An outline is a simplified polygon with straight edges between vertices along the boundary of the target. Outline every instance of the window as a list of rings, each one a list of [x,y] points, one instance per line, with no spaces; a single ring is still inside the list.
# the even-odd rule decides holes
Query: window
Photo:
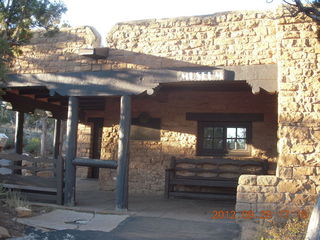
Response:
[[[198,144],[197,149],[198,155],[210,156],[211,155],[250,155],[250,147],[249,145],[251,137],[251,124],[243,122],[238,123],[236,122],[198,122]]]

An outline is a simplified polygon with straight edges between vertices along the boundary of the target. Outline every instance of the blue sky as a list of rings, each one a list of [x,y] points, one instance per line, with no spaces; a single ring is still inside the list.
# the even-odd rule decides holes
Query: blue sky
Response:
[[[273,0],[273,3],[267,3],[266,0],[159,0],[157,1],[151,0],[72,0],[62,0],[68,6],[68,11],[63,19],[73,26],[78,26],[89,25],[95,27],[104,39],[107,33],[111,28],[114,25],[119,22],[125,21],[145,19],[156,18],[162,18],[186,16],[203,15],[212,14],[217,12],[239,10],[260,10],[273,8],[282,1],[280,0]]]

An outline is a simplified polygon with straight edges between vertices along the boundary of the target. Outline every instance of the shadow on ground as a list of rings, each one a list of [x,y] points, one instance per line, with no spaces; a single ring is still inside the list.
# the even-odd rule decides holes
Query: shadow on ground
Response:
[[[17,240],[38,240],[42,239],[51,240],[86,240],[90,239],[103,240],[161,240],[165,239],[176,240],[188,240],[192,239],[203,240],[229,240],[236,239],[240,233],[240,229],[238,225],[232,222],[208,222],[186,221],[172,219],[148,217],[141,217],[137,216],[135,217],[130,217],[121,223],[117,228],[110,232],[92,231],[68,230],[52,231],[46,232],[32,228],[27,228],[26,232],[27,236],[20,238],[14,238]]]

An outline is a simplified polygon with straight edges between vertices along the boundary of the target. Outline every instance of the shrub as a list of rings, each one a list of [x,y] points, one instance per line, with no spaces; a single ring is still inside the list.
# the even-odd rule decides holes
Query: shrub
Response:
[[[34,138],[34,137],[29,140],[28,141],[25,146],[24,149],[27,152],[33,154],[39,154],[40,152],[41,142],[39,138]]]
[[[0,199],[6,198],[7,196],[7,191],[0,183]]]
[[[10,209],[14,209],[18,207],[29,207],[29,204],[27,200],[22,196],[20,192],[14,191],[8,191],[6,199],[6,204]]]
[[[288,221],[284,223],[277,223],[273,222],[271,226],[264,226],[263,230],[262,230],[260,236],[261,234],[260,240],[304,240],[309,220],[307,217],[307,219],[291,218],[293,219],[288,219]]]

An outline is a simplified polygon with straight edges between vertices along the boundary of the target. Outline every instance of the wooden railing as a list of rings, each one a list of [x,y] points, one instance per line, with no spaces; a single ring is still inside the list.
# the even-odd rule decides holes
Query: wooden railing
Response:
[[[54,202],[58,204],[63,204],[63,158],[56,159],[44,158],[36,158],[28,156],[16,154],[10,154],[0,153],[0,170],[6,174],[0,174],[0,184],[9,189],[21,191],[30,201]]]

